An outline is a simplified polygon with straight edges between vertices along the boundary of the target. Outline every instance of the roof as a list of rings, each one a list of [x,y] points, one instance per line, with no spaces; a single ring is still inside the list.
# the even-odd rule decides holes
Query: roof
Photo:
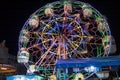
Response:
[[[63,59],[58,60],[56,64],[56,68],[70,68],[81,67],[94,66],[98,67],[107,66],[116,66],[120,65],[120,56],[110,56],[106,57],[101,57],[87,58],[74,59],[70,59],[62,60]]]

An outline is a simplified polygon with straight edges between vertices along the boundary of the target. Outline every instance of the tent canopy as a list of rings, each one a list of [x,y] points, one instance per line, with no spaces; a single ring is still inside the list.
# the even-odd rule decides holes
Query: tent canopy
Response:
[[[110,56],[106,57],[101,57],[87,58],[74,59],[70,59],[62,60],[63,59],[58,60],[56,64],[56,68],[69,68],[82,67],[94,66],[98,67],[107,66],[116,66],[120,65],[120,56]]]

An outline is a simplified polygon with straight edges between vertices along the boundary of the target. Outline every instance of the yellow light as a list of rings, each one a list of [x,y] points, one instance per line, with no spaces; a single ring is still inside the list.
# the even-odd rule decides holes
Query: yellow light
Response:
[[[0,64],[0,74],[3,73],[1,74],[6,73],[12,73],[16,71],[16,68],[14,66],[5,64]]]
[[[1,67],[1,70],[7,70],[7,68],[3,67]]]

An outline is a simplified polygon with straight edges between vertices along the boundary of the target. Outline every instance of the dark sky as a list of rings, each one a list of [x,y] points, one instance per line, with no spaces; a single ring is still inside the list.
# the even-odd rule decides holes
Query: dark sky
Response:
[[[41,7],[48,3],[55,1],[56,0],[26,0],[22,1],[22,0],[17,1],[19,0],[14,1],[10,0],[5,0],[0,2],[0,43],[2,40],[6,40],[6,45],[9,49],[9,53],[16,55],[17,55],[18,45],[17,46],[18,42],[18,39],[20,31],[22,28],[22,27],[27,19],[28,19],[31,14]],[[119,23],[120,25],[120,19],[119,21],[120,17],[120,6],[116,4],[119,2],[112,2],[115,1],[120,1],[118,0],[82,0],[80,1],[86,2],[90,4],[95,8],[102,14],[107,17],[107,20],[109,24],[112,34],[115,38],[115,39],[117,46],[117,52],[116,52],[117,54],[120,53],[120,27]]]

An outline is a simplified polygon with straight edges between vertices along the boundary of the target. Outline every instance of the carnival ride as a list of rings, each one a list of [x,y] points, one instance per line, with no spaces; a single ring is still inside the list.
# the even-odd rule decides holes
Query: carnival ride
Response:
[[[56,76],[57,70],[55,66],[57,62],[57,60],[62,59],[62,60],[71,59],[87,58],[98,57],[108,56],[110,50],[111,44],[111,34],[108,23],[107,22],[104,16],[99,13],[101,12],[98,11],[93,7],[87,3],[86,3],[79,1],[55,1],[57,2],[50,3],[42,7],[32,14],[28,20],[27,20],[22,29],[20,33],[18,47],[19,45],[18,58],[18,62],[20,63],[24,63],[27,69],[27,73],[38,73],[45,76],[45,77],[52,78],[56,79]],[[91,74],[87,74],[88,76]]]
[[[78,79],[86,80],[90,80],[88,79],[92,77],[92,80],[93,80],[93,76],[95,77],[96,75],[97,80],[101,80],[103,79],[107,80],[105,79],[110,80],[106,78],[108,78],[110,74],[109,73],[110,71],[114,71],[117,73],[118,70],[116,70],[115,70],[115,66],[116,68],[120,65],[119,60],[120,62],[120,56],[109,56],[105,57],[101,57],[87,58],[71,59],[61,60],[63,59],[58,60],[56,66],[58,72],[57,73],[57,80],[80,80]]]

